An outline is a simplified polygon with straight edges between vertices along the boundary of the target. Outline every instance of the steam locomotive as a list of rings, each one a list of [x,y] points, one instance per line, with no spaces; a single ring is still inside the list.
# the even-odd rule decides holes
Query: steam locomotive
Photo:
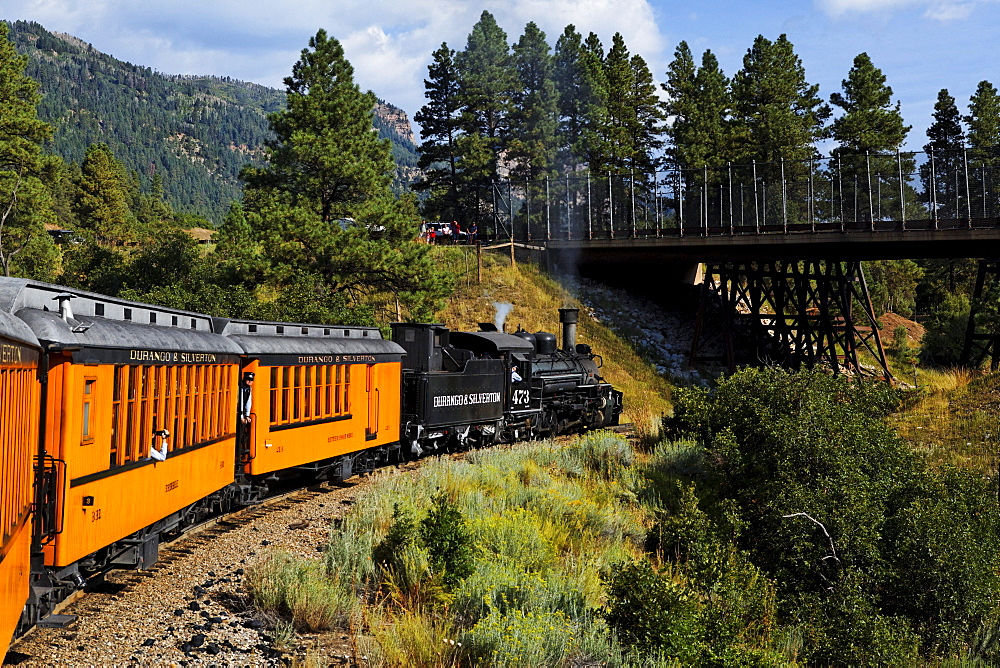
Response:
[[[520,330],[512,334],[497,331],[496,325],[481,323],[479,332],[452,332],[440,324],[392,324],[392,339],[407,352],[403,383],[401,439],[416,456],[427,450],[515,441],[617,425],[622,407],[622,395],[601,377],[598,370],[603,361],[587,344],[576,344],[577,308],[559,309],[563,333],[563,350],[557,349],[555,336],[547,332],[530,333]]]
[[[276,479],[297,474],[334,481],[423,454],[617,425],[623,397],[598,374],[602,359],[575,341],[576,309],[561,309],[563,349],[557,350],[554,334],[498,331],[454,332],[439,324],[392,324],[392,340],[384,340],[377,328],[234,320],[144,304],[27,280],[0,277],[0,644],[5,653],[10,639],[34,624],[58,625],[70,622],[69,616],[52,614],[58,603],[114,567],[145,569],[157,560],[159,542],[216,513],[258,502]]]

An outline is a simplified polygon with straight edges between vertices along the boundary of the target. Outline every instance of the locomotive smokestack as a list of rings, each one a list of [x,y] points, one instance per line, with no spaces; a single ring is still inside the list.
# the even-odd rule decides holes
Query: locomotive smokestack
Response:
[[[559,308],[560,322],[562,325],[562,347],[564,351],[571,352],[575,350],[576,340],[576,330],[578,319],[579,309],[575,308]]]
[[[75,322],[70,300],[76,297],[75,295],[64,293],[53,298],[53,300],[58,301],[58,311],[61,318],[68,323],[73,324]]]

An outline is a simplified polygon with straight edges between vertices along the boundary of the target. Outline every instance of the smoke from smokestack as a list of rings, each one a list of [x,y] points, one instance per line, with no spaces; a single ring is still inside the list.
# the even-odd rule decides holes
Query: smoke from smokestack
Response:
[[[494,322],[498,331],[504,331],[504,323],[507,317],[514,307],[513,304],[505,302],[492,302],[496,312]]]

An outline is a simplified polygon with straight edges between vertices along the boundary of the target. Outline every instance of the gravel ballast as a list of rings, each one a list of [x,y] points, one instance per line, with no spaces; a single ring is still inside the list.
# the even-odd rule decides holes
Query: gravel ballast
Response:
[[[37,628],[14,644],[3,665],[38,666],[177,665],[241,665],[252,666],[284,664],[295,656],[321,660],[325,666],[351,662],[350,637],[334,632],[311,636],[298,635],[283,645],[284,652],[276,650],[271,620],[263,619],[251,609],[244,582],[247,571],[276,550],[310,558],[320,558],[328,542],[331,525],[350,507],[355,496],[378,476],[351,479],[348,483],[308,488],[238,512],[208,524],[199,531],[160,548],[160,560],[148,571],[111,570],[105,581],[61,612],[78,618],[64,628]],[[390,467],[380,475],[394,475],[401,472]]]

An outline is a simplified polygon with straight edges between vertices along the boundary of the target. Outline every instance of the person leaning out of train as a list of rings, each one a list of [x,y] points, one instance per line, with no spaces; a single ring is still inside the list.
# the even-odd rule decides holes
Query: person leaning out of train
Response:
[[[255,374],[252,372],[244,372],[240,385],[239,404],[238,408],[240,420],[243,424],[248,424],[251,422],[252,408],[252,386]]]

